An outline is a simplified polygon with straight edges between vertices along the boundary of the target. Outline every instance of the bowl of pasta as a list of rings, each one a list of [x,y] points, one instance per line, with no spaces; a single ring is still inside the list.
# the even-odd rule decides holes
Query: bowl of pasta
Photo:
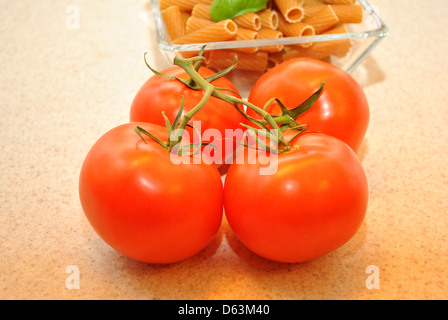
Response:
[[[231,8],[223,9],[226,1],[210,0],[150,0],[155,24],[157,44],[166,59],[172,62],[175,55],[186,57],[196,55],[204,47],[205,66],[216,71],[220,71],[234,64],[237,56],[237,66],[228,76],[240,89],[249,88],[261,74],[284,61],[298,57],[309,57],[329,62],[351,73],[357,67],[389,32],[387,27],[378,14],[378,9],[372,6],[365,0],[270,0],[254,1],[259,7],[247,8]]]

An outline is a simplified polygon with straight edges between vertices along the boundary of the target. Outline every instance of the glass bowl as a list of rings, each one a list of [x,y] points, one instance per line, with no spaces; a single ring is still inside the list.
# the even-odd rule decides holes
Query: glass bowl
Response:
[[[176,44],[171,41],[166,25],[163,19],[158,0],[150,0],[151,8],[154,18],[157,44],[167,63],[172,64],[175,55],[182,56],[193,56],[206,45],[204,54],[207,59],[207,67],[219,71],[233,64],[234,60],[234,54],[238,55],[239,62],[244,61],[246,52],[252,49],[264,47],[282,46],[284,50],[293,52],[299,46],[306,46],[310,45],[322,47],[332,43],[349,43],[349,47],[342,54],[325,56],[311,56],[333,64],[351,73],[367,57],[383,38],[389,34],[388,28],[377,13],[378,9],[371,5],[365,0],[358,0],[357,4],[362,6],[363,18],[361,23],[345,24],[346,28],[345,33],[338,33],[311,35],[296,37],[286,37],[271,39],[243,40],[232,40],[216,42],[183,44]],[[293,58],[298,55],[282,55],[281,60],[277,60],[275,53],[270,53],[267,66],[257,70],[250,70],[242,64],[226,76],[233,82],[243,96],[263,73],[285,59]],[[226,59],[219,55],[221,63],[215,64],[210,57],[215,53],[232,53],[232,59]],[[307,56],[306,49],[300,55]]]

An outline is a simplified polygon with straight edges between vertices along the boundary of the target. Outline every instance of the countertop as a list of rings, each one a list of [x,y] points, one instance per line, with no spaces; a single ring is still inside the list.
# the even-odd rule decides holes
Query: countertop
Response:
[[[108,1],[66,0],[3,0],[0,15],[0,148],[1,152],[0,217],[0,299],[325,299],[448,299],[448,97],[447,28],[448,2],[444,0],[424,2],[419,0],[399,1],[371,0],[390,29],[390,33],[353,74],[365,90],[371,109],[371,119],[360,157],[368,178],[370,191],[366,218],[358,233],[343,247],[314,261],[300,264],[285,264],[268,261],[253,254],[238,241],[225,221],[213,242],[196,256],[182,262],[166,265],[143,264],[123,256],[104,243],[93,230],[83,214],[78,195],[78,176],[83,159],[96,139],[113,127],[128,121],[129,106],[136,91],[151,74],[143,62],[143,52],[151,51],[150,62],[158,69],[166,64],[155,45],[153,28],[139,15],[149,9],[147,0]],[[68,286],[72,265],[79,271],[79,289]],[[373,265],[378,275],[379,287],[373,288],[367,285],[371,270]],[[79,20],[70,20],[78,14]]]

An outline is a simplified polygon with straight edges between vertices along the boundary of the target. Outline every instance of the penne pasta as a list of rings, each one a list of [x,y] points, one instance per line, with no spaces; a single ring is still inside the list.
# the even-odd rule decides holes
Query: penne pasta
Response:
[[[286,22],[286,21],[283,17],[279,17],[279,25],[278,30],[282,32],[284,36],[293,37],[310,36],[315,35],[315,32],[313,27],[312,26],[302,22],[290,23]],[[302,43],[297,45],[304,47],[308,47],[312,44],[310,43]]]
[[[282,58],[286,60],[298,57],[309,57],[317,59],[325,59],[331,55],[335,55],[341,57],[347,55],[352,45],[350,39],[341,40],[318,42],[314,43],[313,46],[307,47],[309,48],[304,48],[289,46],[285,48],[285,52]],[[324,33],[325,34],[347,33],[347,30],[345,26],[341,25],[330,30]]]
[[[190,33],[183,36],[174,40],[173,43],[177,44],[200,43],[223,41],[231,39],[237,32],[238,27],[233,21],[229,19],[211,24],[203,28]]]
[[[331,7],[335,13],[339,20],[340,25],[341,24],[350,23],[361,23],[363,20],[363,9],[361,5],[354,5],[334,4],[336,5],[331,5]]]
[[[278,28],[279,20],[278,14],[277,11],[273,10],[263,10],[259,12],[258,12],[261,22],[261,27],[264,28],[276,30]]]
[[[318,5],[305,5],[303,6],[304,12],[304,19],[306,19],[313,16],[320,11],[326,6],[325,4],[322,4]]]
[[[210,13],[210,5],[202,4],[197,4],[195,5],[194,5],[191,11],[191,15],[196,17],[198,18],[207,19],[211,20]]]
[[[191,15],[188,19],[186,25],[186,33],[188,34],[200,29],[201,29],[209,25],[215,23],[211,20],[205,19],[196,17],[196,16]]]
[[[186,11],[191,11],[193,7],[197,2],[196,0],[159,0],[159,6],[161,10],[164,10],[171,6],[178,6],[181,10]]]
[[[207,60],[207,66],[219,70],[221,70],[230,66],[234,64],[235,60],[235,56],[238,59],[236,69],[250,71],[254,71],[263,72],[267,69],[268,63],[268,53],[260,51],[254,54],[250,53],[241,52],[237,52],[233,50],[214,50],[211,51]]]
[[[284,61],[283,58],[283,53],[281,52],[277,52],[275,53],[269,53],[268,56],[268,67],[266,68],[270,69],[280,64]]]
[[[239,41],[248,40],[257,40],[258,38],[258,32],[254,30],[249,29],[240,27],[239,26],[236,35],[231,40]],[[257,52],[259,48],[257,47],[249,47],[245,48],[237,48],[233,50],[251,53],[253,53]]]
[[[323,0],[302,0],[302,5],[305,6],[312,6],[321,5],[323,4]]]
[[[172,43],[181,45],[186,44],[228,41],[241,41],[265,39],[276,39],[284,37],[304,37],[324,34],[347,33],[346,24],[363,22],[363,6],[355,4],[356,0],[269,0],[266,7],[260,11],[247,13],[234,18],[219,22],[211,21],[210,12],[212,0],[159,0],[163,20]],[[234,64],[235,55],[238,57],[237,69],[245,71],[264,71],[277,65],[286,60],[297,57],[307,57],[331,61],[332,57],[346,57],[352,46],[352,39],[329,41],[319,41],[311,43],[297,43],[290,45],[275,44],[264,46],[257,45],[231,49],[207,50],[203,53],[206,58],[206,65],[219,71]],[[185,57],[197,56],[198,52],[194,51],[182,51],[177,53]]]
[[[329,4],[348,4],[352,5],[355,4],[356,0],[323,0],[324,3]]]
[[[181,22],[185,27],[187,22],[188,18],[192,15],[190,13],[185,11],[181,11]]]
[[[261,27],[261,20],[257,13],[250,12],[245,14],[244,14],[233,19],[233,20],[238,26],[258,31]]]
[[[332,55],[335,55],[339,57],[343,57],[347,55],[352,46],[352,41],[349,39],[342,39],[344,40],[327,41],[327,43],[334,43],[332,44],[333,50]],[[344,25],[339,25],[325,32],[324,34],[340,34],[347,33],[348,31],[347,27]]]
[[[204,4],[211,5],[211,3],[215,0],[196,0],[195,2],[200,4]]]
[[[338,24],[339,20],[335,13],[330,5],[326,5],[314,15],[303,20],[303,23],[309,24],[314,28],[315,34],[320,34],[325,31],[328,30]]]
[[[283,36],[282,32],[276,30],[265,28],[261,28],[258,32],[258,38],[261,39],[269,39],[282,38]],[[279,52],[283,50],[284,46],[282,45],[275,45],[273,46],[262,46],[258,49],[261,51],[270,52]]]
[[[173,5],[162,11],[161,13],[167,29],[167,31],[171,39],[174,40],[185,35],[185,24],[178,22],[182,20],[182,16],[181,11],[179,6]]]
[[[293,23],[296,22],[300,22],[303,18],[303,8],[301,4],[302,3],[297,0],[274,0],[275,3],[278,9],[281,13],[287,22]]]

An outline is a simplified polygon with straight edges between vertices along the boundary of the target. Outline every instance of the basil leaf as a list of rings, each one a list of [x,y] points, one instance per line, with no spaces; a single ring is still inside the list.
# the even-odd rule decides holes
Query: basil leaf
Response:
[[[214,0],[211,5],[210,14],[213,21],[217,22],[228,19],[231,19],[249,12],[256,12],[265,8],[266,8],[268,0]]]

